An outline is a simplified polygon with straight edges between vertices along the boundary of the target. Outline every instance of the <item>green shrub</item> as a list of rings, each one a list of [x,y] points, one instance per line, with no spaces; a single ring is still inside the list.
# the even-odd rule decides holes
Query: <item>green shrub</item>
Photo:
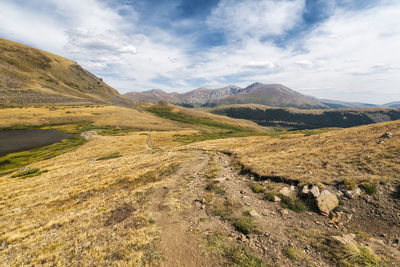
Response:
[[[211,209],[212,213],[217,216],[219,216],[223,219],[226,220],[230,220],[231,217],[234,211],[234,209],[238,208],[239,205],[236,202],[228,200],[223,201],[221,200],[217,200],[213,207]]]
[[[292,260],[298,260],[304,258],[304,256],[305,256],[303,251],[295,248],[289,247],[285,247],[282,251],[284,255],[288,258]]]
[[[255,183],[250,183],[249,186],[251,190],[255,193],[264,193],[265,191],[263,186],[261,185],[259,185]]]
[[[218,181],[213,180],[208,182],[205,189],[207,190],[221,195],[226,193],[225,189],[221,186],[218,185]]]
[[[270,191],[266,193],[264,197],[264,199],[270,201],[274,201],[274,196],[275,198],[276,194],[277,193]]]
[[[377,185],[375,184],[363,183],[359,185],[361,186],[360,187],[364,189],[366,193],[370,195],[374,195],[375,194],[377,190]]]
[[[43,173],[49,171],[47,170],[40,171],[40,169],[38,168],[32,168],[18,173],[13,175],[12,178],[17,178],[21,177],[25,178],[30,177],[37,176]]]
[[[247,216],[243,216],[241,217],[232,219],[232,223],[236,230],[246,235],[252,233],[260,233],[260,231],[255,221],[251,218]]]
[[[283,207],[289,209],[296,212],[302,212],[308,209],[307,205],[305,204],[303,200],[296,196],[289,197],[282,195],[280,195],[282,208]]]

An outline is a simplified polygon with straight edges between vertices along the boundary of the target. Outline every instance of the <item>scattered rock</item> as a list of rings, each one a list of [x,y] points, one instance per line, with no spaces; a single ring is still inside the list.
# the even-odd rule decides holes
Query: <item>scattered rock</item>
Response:
[[[296,187],[292,185],[293,186],[288,187],[284,187],[278,192],[281,194],[287,197],[289,197],[295,195],[297,192]]]
[[[281,200],[282,199],[277,196],[274,196],[273,199],[274,202],[280,202]]]
[[[393,138],[393,134],[390,132],[386,132],[381,136],[379,137],[381,138]]]
[[[310,193],[314,198],[318,198],[320,195],[320,191],[318,187],[314,185],[313,185],[311,189],[310,188]]]
[[[383,140],[379,140],[378,139],[377,144],[383,144],[385,142]]]
[[[362,192],[360,188],[358,187],[356,187],[353,189],[345,192],[346,198],[347,196],[350,200],[351,199],[357,196],[361,195]]]
[[[282,209],[281,211],[280,209],[280,213],[283,215],[288,215],[289,213],[290,212],[286,209]]]
[[[333,236],[331,237],[344,245],[355,245],[358,243],[353,239],[355,238],[355,234],[346,234],[342,236]]]
[[[261,216],[257,211],[253,210],[251,210],[249,214],[250,214],[250,216],[257,218],[261,218]]]
[[[262,211],[262,215],[264,216],[268,216],[268,212],[266,211]]]
[[[323,190],[325,191],[322,191],[318,198],[316,199],[317,205],[322,215],[328,216],[331,211],[339,205],[339,202],[335,194],[333,194],[327,190]]]
[[[303,187],[301,191],[302,194],[304,195],[308,195],[309,194],[309,190],[308,185],[307,185],[303,186]]]

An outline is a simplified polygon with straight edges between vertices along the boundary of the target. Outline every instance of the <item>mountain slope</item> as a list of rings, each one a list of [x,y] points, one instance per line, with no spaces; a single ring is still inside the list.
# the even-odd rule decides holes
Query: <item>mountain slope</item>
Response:
[[[129,92],[123,95],[135,102],[145,102],[156,103],[160,101],[166,101],[172,103],[178,103],[179,101],[178,93],[168,93],[163,91],[159,89],[152,89],[152,90],[140,92]]]
[[[219,101],[220,104],[247,104],[251,103],[256,104],[261,104],[271,106],[287,107],[310,108],[326,108],[327,106],[315,100],[310,97],[303,95],[282,85],[278,84],[270,84],[254,83],[249,86],[236,95],[227,97]]]
[[[387,107],[396,108],[400,108],[400,101],[395,101],[397,102],[392,102],[384,104],[383,106]]]
[[[377,107],[377,105],[367,103],[357,102],[349,102],[336,100],[324,99],[320,99],[312,97],[330,108],[360,108],[373,107]]]
[[[52,104],[95,103],[106,103],[127,106],[131,106],[132,102],[120,94],[114,89],[103,82],[102,79],[95,76],[74,62],[62,57],[15,42],[0,38],[0,105],[29,105]]]
[[[209,110],[215,114],[224,115],[233,118],[244,119],[253,121],[262,126],[278,126],[289,127],[295,129],[310,129],[328,127],[339,127],[344,128],[356,126],[400,119],[400,110],[391,108],[363,108],[341,109],[309,110],[301,110],[293,108],[283,108],[269,107],[262,105],[232,105],[219,107]]]

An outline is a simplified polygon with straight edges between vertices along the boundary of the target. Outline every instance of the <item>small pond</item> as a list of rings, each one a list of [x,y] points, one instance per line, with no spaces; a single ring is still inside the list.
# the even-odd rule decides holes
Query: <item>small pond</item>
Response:
[[[76,135],[72,134],[63,132],[53,129],[43,130],[36,129],[34,130],[8,130],[0,131],[0,157],[11,153],[24,151],[31,149],[38,148],[59,142],[63,139],[73,138]]]

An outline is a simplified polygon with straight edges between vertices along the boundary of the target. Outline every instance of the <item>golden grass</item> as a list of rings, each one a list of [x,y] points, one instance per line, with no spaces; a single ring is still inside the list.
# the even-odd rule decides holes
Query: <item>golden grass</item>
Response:
[[[138,265],[157,260],[157,252],[154,247],[158,234],[156,227],[146,209],[149,202],[147,190],[188,158],[184,153],[153,151],[146,145],[146,132],[136,132],[121,136],[94,136],[89,142],[74,150],[51,159],[32,164],[32,168],[46,169],[47,172],[35,177],[31,177],[20,180],[11,178],[11,174],[0,178],[0,190],[3,192],[0,197],[0,243],[2,247],[0,258],[2,265],[46,264],[67,265],[115,264]],[[155,140],[165,140],[157,142],[157,146],[172,146],[166,141],[167,137],[165,132],[152,132],[153,136],[162,135]],[[120,153],[122,157],[101,161],[95,160],[106,153]],[[118,212],[123,213],[118,218]],[[168,140],[172,140],[171,134]]]
[[[340,130],[333,130],[325,133],[308,136],[298,134],[290,135],[283,139],[267,137],[257,137],[235,138],[202,142],[190,145],[191,148],[222,151],[235,154],[246,169],[262,176],[277,176],[292,180],[308,183],[321,183],[331,184],[348,179],[360,183],[364,181],[372,182],[383,181],[399,181],[400,175],[400,121],[389,122]],[[394,138],[382,139],[384,143],[378,144],[381,135],[386,132],[394,133]]]
[[[160,118],[148,112],[138,110],[134,109],[115,106],[81,106],[79,107],[37,107],[15,108],[8,108],[0,109],[0,128],[9,127],[17,125],[36,125],[55,124],[78,123],[84,121],[91,121],[97,126],[110,126],[124,128],[158,130],[177,130],[185,128],[174,122]]]
[[[126,106],[133,106],[132,102],[119,94],[117,91],[106,84],[99,78],[80,67],[77,63],[62,57],[40,50],[15,42],[0,38],[0,49],[2,53],[0,60],[0,93],[0,105],[23,105],[32,104],[45,105],[46,103],[53,104],[69,104],[102,102],[118,104]]]

